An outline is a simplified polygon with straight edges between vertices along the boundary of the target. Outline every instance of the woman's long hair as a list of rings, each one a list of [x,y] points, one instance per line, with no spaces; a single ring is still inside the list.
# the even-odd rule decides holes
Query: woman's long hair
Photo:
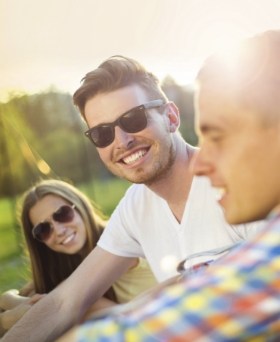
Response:
[[[24,194],[18,211],[18,215],[23,231],[31,265],[34,286],[36,293],[48,293],[69,276],[92,250],[96,245],[102,233],[105,226],[105,221],[99,211],[83,193],[69,183],[59,180],[50,179],[41,181],[30,189]],[[29,214],[32,207],[41,199],[48,195],[55,195],[67,201],[70,205],[74,204],[84,223],[87,237],[85,245],[80,253],[72,255],[55,252],[44,244],[33,238],[32,233],[33,226],[30,220]],[[112,287],[104,294],[108,299],[115,300],[115,296]]]

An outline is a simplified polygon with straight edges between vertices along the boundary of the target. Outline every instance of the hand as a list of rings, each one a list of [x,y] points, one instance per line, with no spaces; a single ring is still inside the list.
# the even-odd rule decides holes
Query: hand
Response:
[[[19,291],[15,289],[11,289],[1,294],[0,299],[0,310],[8,310],[13,308],[18,305],[27,301],[28,299],[27,297],[18,295]]]
[[[36,294],[31,297],[26,297],[18,295],[18,291],[13,289],[5,292],[0,296],[0,337],[15,324],[25,313],[31,306],[41,299],[45,295]]]

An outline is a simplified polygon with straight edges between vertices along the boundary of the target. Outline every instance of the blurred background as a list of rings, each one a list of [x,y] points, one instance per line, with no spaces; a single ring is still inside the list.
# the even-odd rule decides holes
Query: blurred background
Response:
[[[190,144],[197,145],[197,140],[194,130],[193,94],[194,80],[197,70],[205,58],[216,49],[227,49],[240,39],[268,29],[280,29],[280,0],[64,0],[0,0],[0,210],[0,292],[8,288],[21,286],[28,276],[28,264],[24,258],[20,230],[16,217],[17,202],[22,193],[39,179],[52,177],[69,181],[87,193],[105,213],[109,216],[129,184],[110,175],[100,162],[94,147],[84,136],[85,125],[72,103],[72,94],[78,88],[82,77],[111,55],[120,54],[137,59],[158,76],[169,98],[175,101],[181,112],[181,133]]]

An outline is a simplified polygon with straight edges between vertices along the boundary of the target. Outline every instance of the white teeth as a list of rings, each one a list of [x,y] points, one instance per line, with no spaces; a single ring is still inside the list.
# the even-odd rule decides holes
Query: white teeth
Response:
[[[223,188],[213,188],[214,192],[215,198],[217,201],[222,200],[220,199],[224,196],[225,192],[225,189]]]
[[[75,234],[74,233],[70,235],[61,243],[64,245],[68,243],[73,239]]]
[[[146,154],[146,151],[144,150],[139,150],[141,151],[137,151],[137,152],[132,154],[127,157],[123,158],[124,163],[129,164],[130,164],[141,158],[142,156]]]

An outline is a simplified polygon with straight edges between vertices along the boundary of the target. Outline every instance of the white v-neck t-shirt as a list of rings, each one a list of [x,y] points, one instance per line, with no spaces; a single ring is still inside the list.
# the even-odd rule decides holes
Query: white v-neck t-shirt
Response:
[[[98,243],[100,247],[113,254],[128,257],[145,257],[158,281],[163,281],[177,274],[176,268],[179,262],[192,254],[230,245],[245,239],[259,231],[260,225],[253,224],[233,226],[226,223],[222,210],[215,198],[215,193],[206,177],[194,177],[193,180],[181,223],[176,220],[166,201],[161,198],[144,185],[140,184],[134,184],[129,188],[112,215]]]

